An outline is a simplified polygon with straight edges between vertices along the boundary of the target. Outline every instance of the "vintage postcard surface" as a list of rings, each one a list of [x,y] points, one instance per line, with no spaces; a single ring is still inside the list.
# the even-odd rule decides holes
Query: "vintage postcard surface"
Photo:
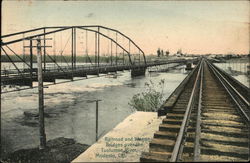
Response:
[[[250,5],[249,1],[218,0],[200,1],[177,0],[155,1],[135,1],[55,0],[2,0],[1,5],[1,110],[1,162],[12,163],[41,162],[45,163],[88,162],[169,162],[186,161],[190,162],[201,161],[249,161],[249,104],[250,52],[249,29]]]

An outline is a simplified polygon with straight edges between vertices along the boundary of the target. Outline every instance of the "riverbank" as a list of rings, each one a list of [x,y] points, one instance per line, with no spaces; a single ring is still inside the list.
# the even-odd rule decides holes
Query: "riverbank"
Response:
[[[47,141],[47,148],[42,150],[39,150],[39,148],[26,149],[22,149],[14,152],[8,155],[2,160],[3,162],[12,163],[43,163],[67,163],[71,161],[80,154],[86,150],[89,146],[89,145],[82,144],[78,143],[73,139],[72,139],[60,137],[55,139]]]
[[[157,117],[157,112],[141,112],[137,111],[129,116],[123,121],[120,123],[113,129],[105,135],[94,144],[72,161],[72,163],[87,162],[138,162],[140,159],[141,153],[148,151],[149,147],[149,141],[153,138],[154,132],[159,129],[159,125],[164,117]]]

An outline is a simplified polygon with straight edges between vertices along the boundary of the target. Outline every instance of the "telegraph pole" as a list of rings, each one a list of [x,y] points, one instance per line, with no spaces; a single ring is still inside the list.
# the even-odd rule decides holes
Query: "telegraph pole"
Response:
[[[98,72],[97,73],[99,77],[99,73],[100,69],[99,71],[100,56],[100,28],[98,25],[98,34],[97,47],[97,51],[98,49],[97,54],[97,60]]]
[[[95,33],[95,66],[97,66],[97,33]]]
[[[33,49],[32,40],[31,38],[30,41],[30,83],[31,81],[30,85],[31,89],[33,86],[33,52],[32,47]]]
[[[39,148],[42,149],[44,149],[46,146],[46,137],[44,123],[44,98],[43,81],[42,64],[41,44],[41,40],[40,37],[38,37],[37,42],[37,60],[38,78],[38,84],[39,102],[39,126],[40,140],[40,144]]]

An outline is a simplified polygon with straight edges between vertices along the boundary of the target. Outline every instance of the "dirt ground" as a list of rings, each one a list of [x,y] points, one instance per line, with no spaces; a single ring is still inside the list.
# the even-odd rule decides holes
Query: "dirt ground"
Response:
[[[86,150],[89,146],[87,145],[81,144],[76,142],[75,140],[61,137],[51,140],[50,139],[47,143],[47,148],[43,150],[39,150],[38,148],[28,149],[24,149],[16,151],[10,154],[1,160],[1,162],[6,163],[58,163],[68,163],[71,161],[80,154]]]

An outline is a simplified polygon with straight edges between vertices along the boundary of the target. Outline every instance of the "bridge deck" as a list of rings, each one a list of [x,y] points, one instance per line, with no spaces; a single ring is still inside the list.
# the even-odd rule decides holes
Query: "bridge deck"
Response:
[[[55,82],[55,79],[69,79],[73,80],[74,77],[87,77],[87,75],[94,75],[105,74],[111,72],[121,71],[126,70],[132,70],[131,74],[133,75],[131,76],[141,75],[145,73],[145,69],[148,67],[156,66],[174,63],[184,63],[187,61],[184,59],[181,59],[177,60],[172,60],[153,62],[148,62],[147,65],[142,64],[128,65],[130,64],[124,65],[125,64],[111,65],[104,65],[100,64],[99,66],[94,65],[90,66],[81,66],[81,65],[73,67],[68,67],[68,66],[53,68],[48,68],[44,71],[43,76],[43,81],[46,82]],[[33,81],[37,81],[37,70],[38,69],[35,68],[31,69],[22,69],[16,70],[2,71],[1,74],[1,81],[3,85],[7,84],[22,85],[26,85],[30,86]]]
[[[220,71],[205,61],[198,66],[196,68],[176,90],[165,104],[165,112],[166,116],[163,120],[159,127],[159,131],[154,134],[154,138],[150,143],[149,148],[149,152],[144,152],[141,156],[141,161],[197,161],[247,161],[249,158],[249,141],[248,137],[249,129],[249,103],[246,92],[250,91],[238,83],[234,83],[230,80],[229,84],[233,85],[235,91],[241,94],[243,98],[239,98],[237,94],[228,86],[226,81],[223,81],[223,75],[219,77]],[[228,92],[228,91],[233,94],[233,98]],[[241,100],[245,98],[245,102]]]

